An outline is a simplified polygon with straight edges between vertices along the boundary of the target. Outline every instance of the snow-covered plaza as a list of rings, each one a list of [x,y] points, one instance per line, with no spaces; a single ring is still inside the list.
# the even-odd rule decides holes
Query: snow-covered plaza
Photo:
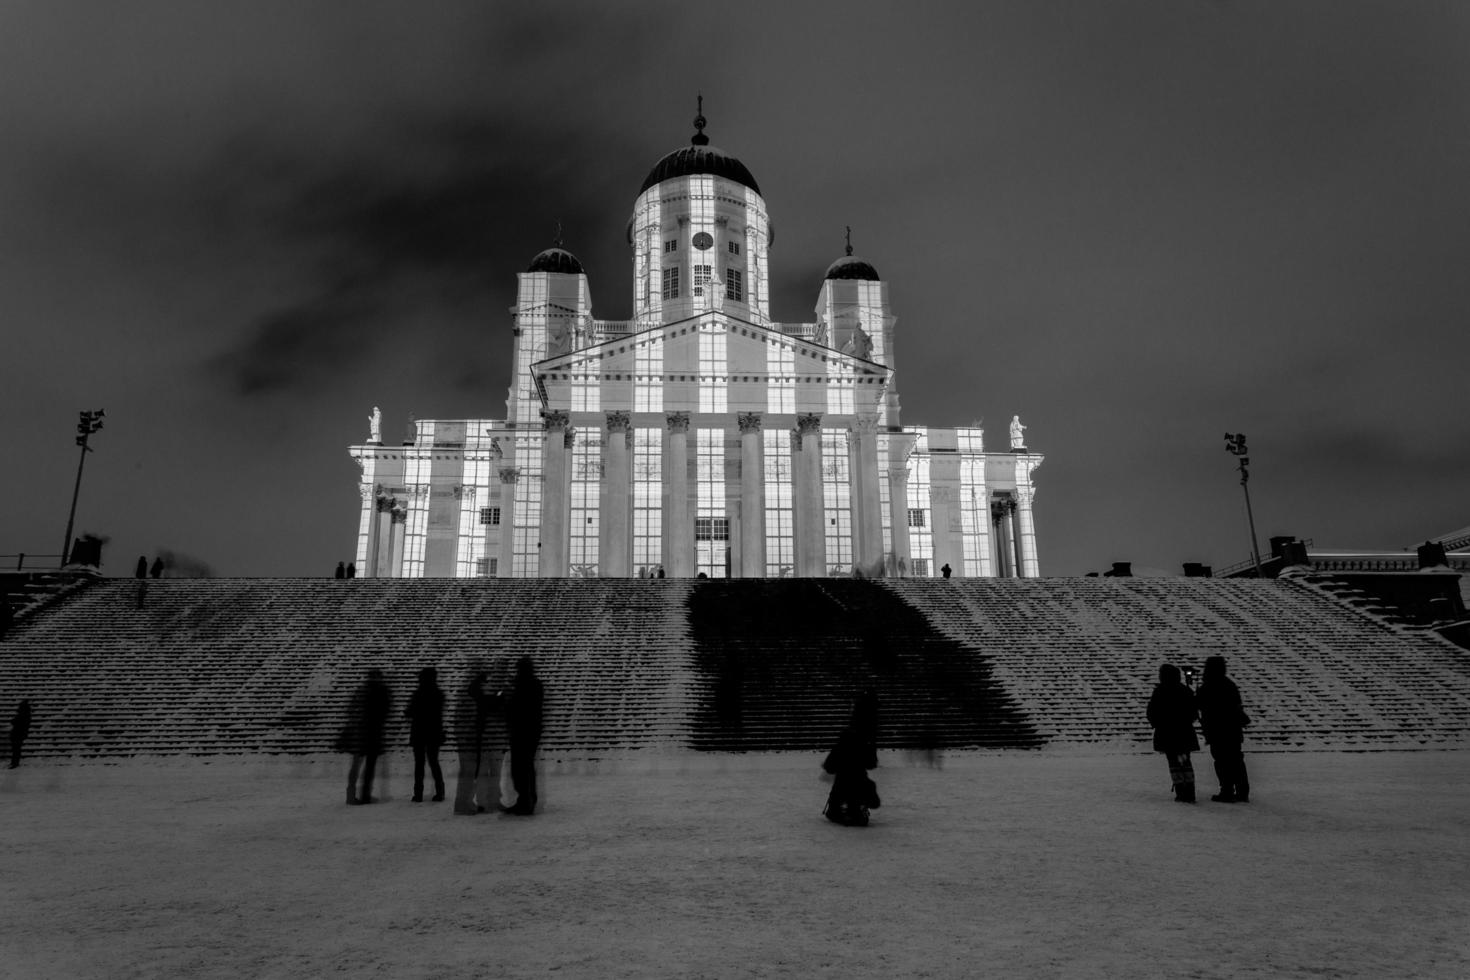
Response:
[[[1248,805],[1212,804],[1208,753],[1194,756],[1204,803],[1174,804],[1160,755],[1046,750],[949,753],[938,766],[890,753],[874,774],[885,802],[868,829],[836,827],[819,817],[826,791],[815,755],[642,755],[601,763],[547,763],[539,816],[454,816],[450,803],[411,803],[407,758],[390,756],[378,806],[344,806],[344,759],[137,760],[114,765],[39,763],[0,773],[0,975],[6,978],[629,977],[1470,977],[1470,751],[1249,754],[1254,800]],[[444,753],[452,797],[456,760]]]

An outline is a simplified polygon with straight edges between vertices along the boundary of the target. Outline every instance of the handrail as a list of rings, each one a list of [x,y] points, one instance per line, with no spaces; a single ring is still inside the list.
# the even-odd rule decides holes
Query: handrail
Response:
[[[36,567],[34,559],[49,559],[55,561],[45,563],[43,567],[48,570],[57,570],[62,567],[61,563],[62,555],[58,554],[41,554],[20,552],[15,554],[0,554],[0,568],[8,565],[8,559],[16,559],[15,571],[23,571],[27,559],[32,559],[32,567]]]

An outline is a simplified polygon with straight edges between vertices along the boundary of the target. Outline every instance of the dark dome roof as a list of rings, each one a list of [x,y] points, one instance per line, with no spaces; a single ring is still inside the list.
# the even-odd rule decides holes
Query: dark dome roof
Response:
[[[849,254],[831,264],[824,275],[824,280],[849,280],[880,281],[880,277],[877,271],[870,263]]]
[[[584,270],[578,259],[571,253],[559,247],[553,247],[541,252],[533,259],[528,268],[527,272],[542,272],[572,274],[583,274]]]
[[[662,181],[682,176],[706,174],[724,178],[741,184],[760,194],[759,187],[748,169],[737,159],[714,147],[706,145],[691,145],[676,150],[663,157],[651,170],[640,188],[640,194]]]

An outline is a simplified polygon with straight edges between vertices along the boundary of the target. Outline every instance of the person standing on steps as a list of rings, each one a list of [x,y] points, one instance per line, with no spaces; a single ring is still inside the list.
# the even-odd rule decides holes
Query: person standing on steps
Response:
[[[1171,664],[1162,664],[1158,670],[1159,682],[1154,689],[1147,706],[1147,718],[1154,730],[1153,749],[1166,755],[1176,802],[1195,803],[1195,783],[1190,754],[1200,748],[1194,729],[1194,723],[1198,715],[1193,692],[1182,682],[1180,669]]]
[[[334,574],[334,578],[339,579],[344,579],[346,576],[345,563],[339,561]]]
[[[149,571],[152,578],[156,579],[160,578],[165,568],[165,563],[161,556],[157,556]]]
[[[432,667],[425,667],[419,673],[418,686],[410,697],[404,716],[410,723],[410,742],[414,757],[414,771],[413,802],[422,802],[426,760],[434,782],[435,792],[432,800],[437,803],[445,799],[444,781],[438,758],[438,751],[444,740],[443,716],[444,694],[437,684],[437,670]]]
[[[346,568],[346,573],[345,577],[348,579],[354,579],[356,575],[356,571],[355,562],[349,562]]]
[[[8,768],[15,769],[19,767],[23,744],[28,735],[31,725],[31,702],[27,699],[22,699],[19,704],[11,720],[9,733],[10,747],[10,762]]]
[[[369,804],[373,802],[371,791],[377,760],[382,751],[384,730],[391,706],[391,692],[384,680],[381,669],[373,668],[368,670],[366,680],[356,691],[349,706],[347,721],[338,748],[352,755],[347,792],[347,803],[351,805]],[[358,777],[361,771],[363,779],[359,790]]]
[[[1221,791],[1210,800],[1223,803],[1248,802],[1250,790],[1243,754],[1243,729],[1251,723],[1244,711],[1238,688],[1227,675],[1224,656],[1210,656],[1206,660],[1197,697],[1204,736],[1209,745]]]
[[[952,574],[952,567],[946,562],[941,568],[942,577],[945,579],[950,579]]]
[[[504,812],[515,815],[533,815],[538,800],[536,783],[535,760],[542,734],[544,697],[542,682],[535,675],[533,661],[529,656],[522,656],[518,661],[512,690],[508,697],[502,694],[499,699],[505,702],[510,758],[511,777],[516,796],[516,803]]]
[[[140,555],[135,570],[135,578],[140,579],[146,579],[148,572],[148,563],[145,555]]]

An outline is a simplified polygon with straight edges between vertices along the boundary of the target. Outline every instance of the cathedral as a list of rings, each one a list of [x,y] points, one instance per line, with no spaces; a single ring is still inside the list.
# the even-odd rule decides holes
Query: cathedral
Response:
[[[384,444],[378,409],[373,409],[368,442],[349,448],[361,468],[357,573],[385,577],[545,577],[1038,576],[1033,475],[1044,457],[1027,449],[1020,417],[1012,416],[1007,449],[987,452],[981,427],[938,428],[901,425],[896,365],[897,327],[885,281],[850,248],[828,268],[818,289],[813,322],[775,322],[769,307],[773,231],[757,181],[740,160],[709,145],[702,111],[691,144],[665,155],[650,170],[634,202],[626,233],[633,260],[631,320],[594,319],[587,276],[577,258],[557,242],[520,272],[513,318],[513,372],[504,419],[421,420],[403,445]]]

